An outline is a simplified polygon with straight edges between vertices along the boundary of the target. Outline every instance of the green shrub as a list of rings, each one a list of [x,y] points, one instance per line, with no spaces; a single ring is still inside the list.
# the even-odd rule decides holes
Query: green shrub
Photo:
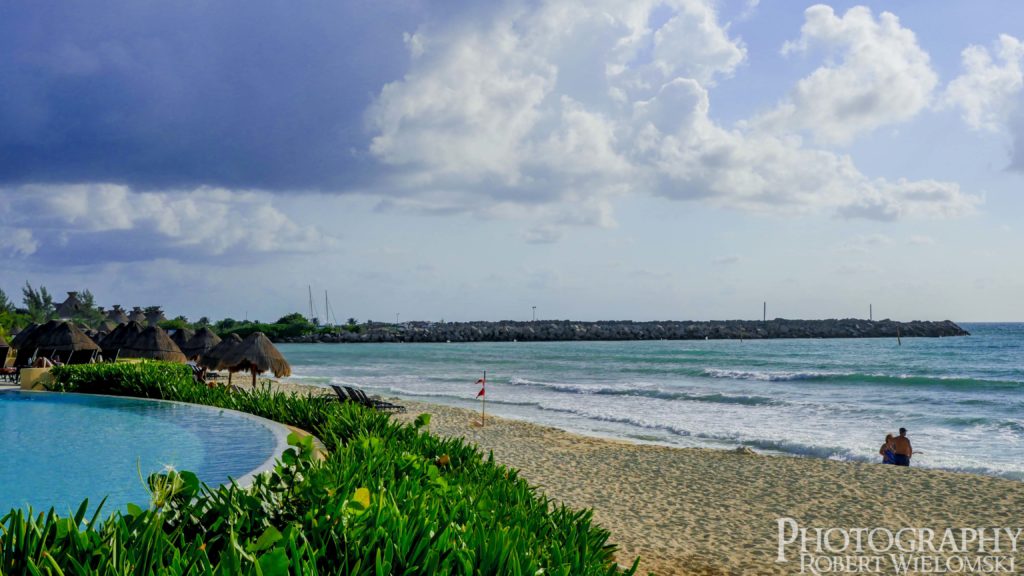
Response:
[[[173,471],[149,478],[154,500],[147,511],[133,505],[101,522],[85,522],[86,502],[74,518],[62,518],[51,511],[34,517],[16,509],[0,520],[0,574],[25,574],[420,574],[607,575],[623,573],[614,562],[607,531],[592,524],[590,511],[573,511],[540,495],[511,469],[499,465],[460,439],[441,438],[422,431],[426,417],[404,426],[373,410],[314,397],[275,393],[267,389],[239,393],[192,383],[188,368],[160,363],[60,367],[54,370],[55,389],[178,400],[241,410],[313,431],[330,452],[323,462],[312,457],[312,439],[289,438],[292,445],[271,473],[259,476],[247,490],[232,484],[215,488],[200,486],[189,473]]]

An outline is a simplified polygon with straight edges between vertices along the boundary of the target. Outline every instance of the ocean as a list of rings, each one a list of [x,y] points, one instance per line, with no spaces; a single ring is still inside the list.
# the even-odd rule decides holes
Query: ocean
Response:
[[[419,344],[283,344],[279,347],[293,367],[292,381],[313,385],[354,384],[372,393],[480,410],[477,380],[487,371],[486,413],[552,426],[584,434],[685,447],[734,448],[745,445],[761,453],[874,462],[885,435],[906,427],[916,452],[912,465],[1024,480],[1024,324],[960,324],[973,334],[967,337],[893,339],[753,340]]]

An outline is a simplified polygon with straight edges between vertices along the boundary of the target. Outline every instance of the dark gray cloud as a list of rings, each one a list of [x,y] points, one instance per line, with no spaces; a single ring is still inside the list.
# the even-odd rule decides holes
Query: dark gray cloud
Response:
[[[4,3],[0,23],[0,185],[51,182],[118,182],[143,190],[205,185],[273,190],[336,189],[355,183],[371,162],[364,155],[367,139],[362,114],[384,83],[401,75],[409,60],[401,35],[416,28],[424,16],[417,4],[399,1],[221,2],[138,2],[130,0]]]

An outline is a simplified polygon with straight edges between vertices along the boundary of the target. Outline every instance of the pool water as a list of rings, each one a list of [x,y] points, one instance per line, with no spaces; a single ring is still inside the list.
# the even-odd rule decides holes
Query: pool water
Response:
[[[13,508],[32,508],[37,513],[53,507],[60,514],[72,513],[88,497],[90,516],[102,498],[108,497],[101,514],[104,518],[115,510],[124,511],[128,502],[147,507],[150,499],[143,478],[168,466],[196,473],[200,480],[212,486],[243,477],[270,464],[286,445],[287,430],[268,421],[233,411],[181,403],[91,395],[0,391],[0,517]]]

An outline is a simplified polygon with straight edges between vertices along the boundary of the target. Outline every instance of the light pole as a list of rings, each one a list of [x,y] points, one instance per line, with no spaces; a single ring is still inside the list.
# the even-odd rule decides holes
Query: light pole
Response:
[[[397,311],[396,313],[396,325],[399,324],[399,319],[400,315]]]
[[[536,321],[536,306],[532,306],[533,316],[532,320],[535,321]]]

